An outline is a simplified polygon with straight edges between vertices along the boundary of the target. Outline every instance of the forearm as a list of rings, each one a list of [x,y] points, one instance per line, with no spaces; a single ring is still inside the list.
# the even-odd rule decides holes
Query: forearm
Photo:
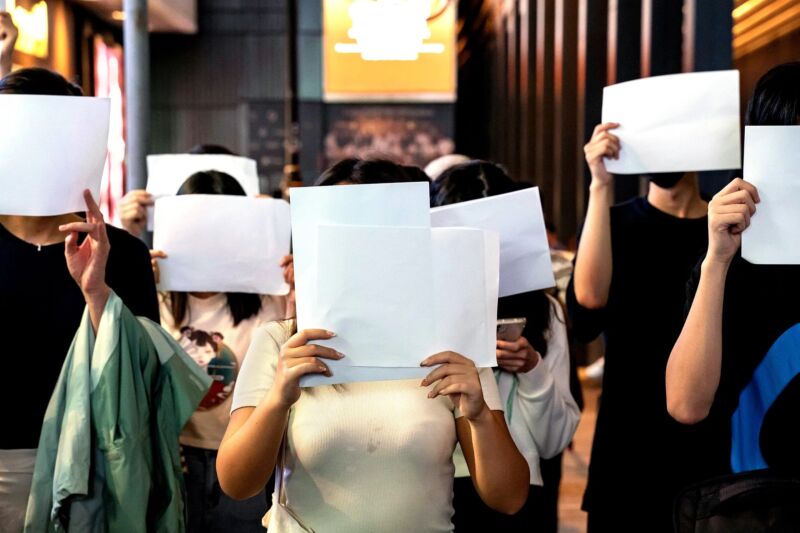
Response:
[[[88,309],[94,332],[97,333],[106,304],[110,294],[110,289],[107,285],[91,293],[84,293],[84,298]]]
[[[528,465],[518,450],[505,424],[501,411],[492,412],[487,408],[477,419],[467,422],[467,431],[473,458],[470,468],[474,486],[484,502],[493,509],[508,514],[512,514],[518,511],[526,500],[530,482]]]
[[[235,499],[244,499],[254,496],[262,490],[275,469],[288,418],[289,408],[283,405],[270,394],[256,409],[250,409],[249,416],[244,408],[233,413],[231,424],[219,451],[217,461],[217,471],[221,487],[226,494]],[[234,423],[234,417],[247,417],[243,422]]]
[[[690,311],[681,333],[669,357],[666,374],[667,408],[671,415],[680,422],[690,424],[699,422],[707,416],[712,404],[720,381],[722,350],[722,312],[728,264],[705,259],[701,267],[701,275],[697,291]]]
[[[577,302],[584,307],[592,309],[602,308],[607,304],[612,274],[612,258],[610,218],[610,210],[613,194],[613,188],[611,184],[601,184],[594,182],[590,188],[590,194],[586,218],[580,242],[576,261],[574,277],[574,289]]]

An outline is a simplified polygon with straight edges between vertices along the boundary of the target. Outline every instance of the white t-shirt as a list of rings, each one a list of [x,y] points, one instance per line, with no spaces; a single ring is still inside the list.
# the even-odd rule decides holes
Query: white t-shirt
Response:
[[[287,318],[287,297],[262,295],[262,308],[258,314],[234,326],[233,319],[228,307],[226,294],[222,293],[203,299],[187,294],[187,314],[180,328],[174,325],[168,295],[163,293],[159,295],[161,324],[180,344],[198,365],[207,370],[214,380],[211,389],[182,431],[180,440],[182,444],[195,447],[214,450],[218,449],[229,420],[233,389],[254,331],[260,324]]]
[[[427,398],[428,390],[416,380],[356,383],[303,389],[299,400],[291,409],[288,426],[285,488],[288,505],[305,525],[319,531],[336,533],[383,532],[452,532],[452,487],[454,470],[452,455],[457,439],[455,419],[459,414],[447,397]],[[256,330],[234,394],[233,409],[259,405],[272,385],[280,348],[290,335],[290,322],[269,324]],[[491,410],[502,410],[497,387],[491,369],[481,369],[480,375],[485,401]]]

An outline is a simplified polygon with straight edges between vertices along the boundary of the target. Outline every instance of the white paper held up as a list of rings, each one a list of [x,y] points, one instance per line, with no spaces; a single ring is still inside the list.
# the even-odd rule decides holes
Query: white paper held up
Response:
[[[428,213],[429,189],[426,183],[359,185],[295,188],[291,189],[292,242],[294,255],[298,328],[320,327],[309,320],[314,307],[313,295],[316,289],[318,272],[317,251],[318,227],[322,225],[348,225],[430,227],[430,218]]]
[[[727,70],[658,76],[625,82],[606,87],[603,94],[602,122],[618,122],[620,127],[610,131],[620,138],[621,148],[619,159],[605,159],[607,171],[617,174],[627,174],[734,169],[739,168],[741,163],[739,117],[739,71]]]
[[[399,314],[387,314],[380,300],[387,286],[394,284],[395,273],[383,272],[381,291],[375,302],[354,302],[350,314],[359,318],[355,320],[341,320],[337,338],[322,343],[336,348],[346,353],[347,344],[374,344],[373,351],[356,361],[351,356],[339,361],[326,361],[333,374],[331,378],[320,375],[304,376],[301,382],[303,386],[368,381],[396,380],[424,377],[431,369],[417,366],[424,358],[442,351],[454,351],[472,359],[478,367],[495,367],[495,338],[499,260],[499,240],[497,234],[480,230],[463,228],[435,228],[430,231],[432,264],[431,278],[433,283],[432,308],[417,307],[413,320],[425,319],[415,332],[413,323]],[[385,353],[392,342],[391,337],[400,334],[402,343],[409,343],[407,337],[412,336],[414,345],[407,348],[396,361],[397,367],[387,367]],[[368,328],[358,327],[366,321],[391,331],[376,334],[384,337],[384,341],[364,337]],[[399,228],[378,228],[358,227],[358,231],[391,231]],[[402,298],[426,299],[423,293]],[[353,297],[357,296],[355,292],[347,292]],[[340,262],[346,263],[344,255]],[[419,285],[413,291],[420,291]],[[360,366],[366,363],[374,366]],[[427,230],[413,229],[417,232]]]
[[[0,214],[30,216],[49,216],[86,211],[83,191],[88,188],[97,199],[107,153],[110,109],[110,100],[105,98],[29,95],[0,95],[0,189]]]
[[[160,154],[147,156],[148,178],[146,189],[155,199],[163,197],[176,195],[181,186],[189,177],[198,172],[213,170],[226,173],[237,180],[248,196],[257,196],[260,191],[259,179],[256,161],[249,158],[225,154]],[[153,209],[149,207],[147,226],[148,230],[153,231]]]
[[[500,240],[500,297],[552,287],[555,283],[538,187],[534,187],[510,193],[431,209],[431,224],[435,227],[469,227],[482,229],[498,233]]]
[[[156,201],[154,248],[165,252],[168,257],[159,261],[160,278],[159,289],[167,291],[238,292],[261,294],[287,294],[289,290],[279,264],[282,257],[289,253],[290,237],[290,222],[289,205],[282,200],[219,195],[199,195],[192,194],[162,198]]]
[[[800,126],[747,126],[745,130],[744,179],[756,186],[761,200],[748,228],[742,235],[742,257],[751,263],[760,264],[800,264]]]

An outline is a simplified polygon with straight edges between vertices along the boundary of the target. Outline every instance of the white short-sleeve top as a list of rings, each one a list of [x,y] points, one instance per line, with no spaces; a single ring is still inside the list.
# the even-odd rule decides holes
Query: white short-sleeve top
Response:
[[[447,397],[427,398],[428,388],[420,386],[420,380],[403,380],[305,388],[289,415],[285,471],[285,489],[288,505],[304,524],[316,531],[349,533],[368,532],[452,532],[452,487],[454,471],[452,456],[457,440],[455,420],[460,415]],[[232,409],[259,405],[272,385],[280,348],[291,334],[290,322],[273,322],[260,327],[255,333],[235,388]],[[491,369],[481,369],[480,375],[485,401],[491,410],[501,410],[498,389]]]

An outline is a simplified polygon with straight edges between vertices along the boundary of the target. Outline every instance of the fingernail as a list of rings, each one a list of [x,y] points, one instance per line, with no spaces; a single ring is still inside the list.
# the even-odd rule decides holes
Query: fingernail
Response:
[[[331,331],[327,331],[328,336],[331,337],[335,337],[336,335],[337,334]]]
[[[345,357],[345,355],[340,352],[336,351],[338,352],[336,352],[338,356],[340,359]]]
[[[427,396],[430,400],[431,399],[435,397],[435,394],[432,392],[429,392]]]
[[[420,384],[420,386],[427,386],[427,380],[425,379],[423,379]]]

